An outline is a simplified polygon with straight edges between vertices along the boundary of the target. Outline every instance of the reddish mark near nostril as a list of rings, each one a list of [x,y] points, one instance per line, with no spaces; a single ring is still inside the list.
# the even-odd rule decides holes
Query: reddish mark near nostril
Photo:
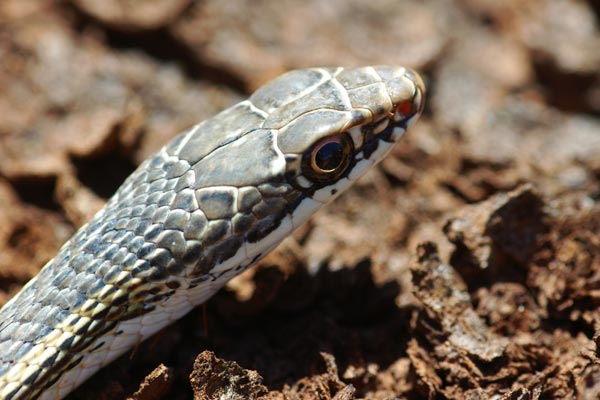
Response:
[[[397,112],[402,115],[407,116],[409,116],[413,114],[415,110],[414,109],[414,105],[412,100],[405,100],[401,102],[400,102],[396,107]]]

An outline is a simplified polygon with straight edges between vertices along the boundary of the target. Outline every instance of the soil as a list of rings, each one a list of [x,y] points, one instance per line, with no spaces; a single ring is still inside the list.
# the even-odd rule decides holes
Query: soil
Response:
[[[429,95],[424,115],[393,153],[345,194],[323,210],[258,265],[232,281],[211,300],[89,379],[67,399],[382,399],[600,399],[600,127],[600,2],[596,0],[370,0],[307,1],[129,0],[1,0],[0,13],[0,305],[16,293],[97,210],[142,160],[185,128],[248,96],[255,88],[284,71],[307,66],[393,64],[412,66],[424,75]]]

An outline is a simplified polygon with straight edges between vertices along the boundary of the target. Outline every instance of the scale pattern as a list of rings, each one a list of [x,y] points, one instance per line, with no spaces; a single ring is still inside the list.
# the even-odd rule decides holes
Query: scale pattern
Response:
[[[422,84],[415,74],[402,68],[371,67],[359,69],[312,69],[291,72],[266,85],[247,100],[184,132],[147,160],[129,177],[101,211],[72,237],[23,290],[0,311],[0,399],[60,399],[101,367],[208,298],[230,279],[260,259],[323,204],[343,189],[365,169],[376,162],[377,148],[391,147],[395,134],[415,118],[422,105]],[[356,169],[335,182],[311,182],[302,176],[300,161],[316,140],[355,127],[353,165]],[[397,124],[390,116],[398,102],[405,100],[415,102],[416,112]],[[390,122],[383,140],[371,138],[382,120]]]

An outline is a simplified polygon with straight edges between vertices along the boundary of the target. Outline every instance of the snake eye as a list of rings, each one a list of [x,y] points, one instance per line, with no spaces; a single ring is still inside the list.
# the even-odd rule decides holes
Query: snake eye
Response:
[[[352,139],[345,133],[322,139],[314,144],[309,151],[305,154],[303,162],[303,172],[306,177],[314,181],[320,182],[337,178],[343,174],[349,165],[353,148]]]

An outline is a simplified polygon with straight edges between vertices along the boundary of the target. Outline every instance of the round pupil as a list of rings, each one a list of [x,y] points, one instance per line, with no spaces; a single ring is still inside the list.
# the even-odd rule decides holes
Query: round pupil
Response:
[[[344,155],[343,149],[340,143],[334,142],[329,142],[322,146],[317,152],[314,160],[316,166],[325,171],[330,171],[334,170],[342,163]]]

